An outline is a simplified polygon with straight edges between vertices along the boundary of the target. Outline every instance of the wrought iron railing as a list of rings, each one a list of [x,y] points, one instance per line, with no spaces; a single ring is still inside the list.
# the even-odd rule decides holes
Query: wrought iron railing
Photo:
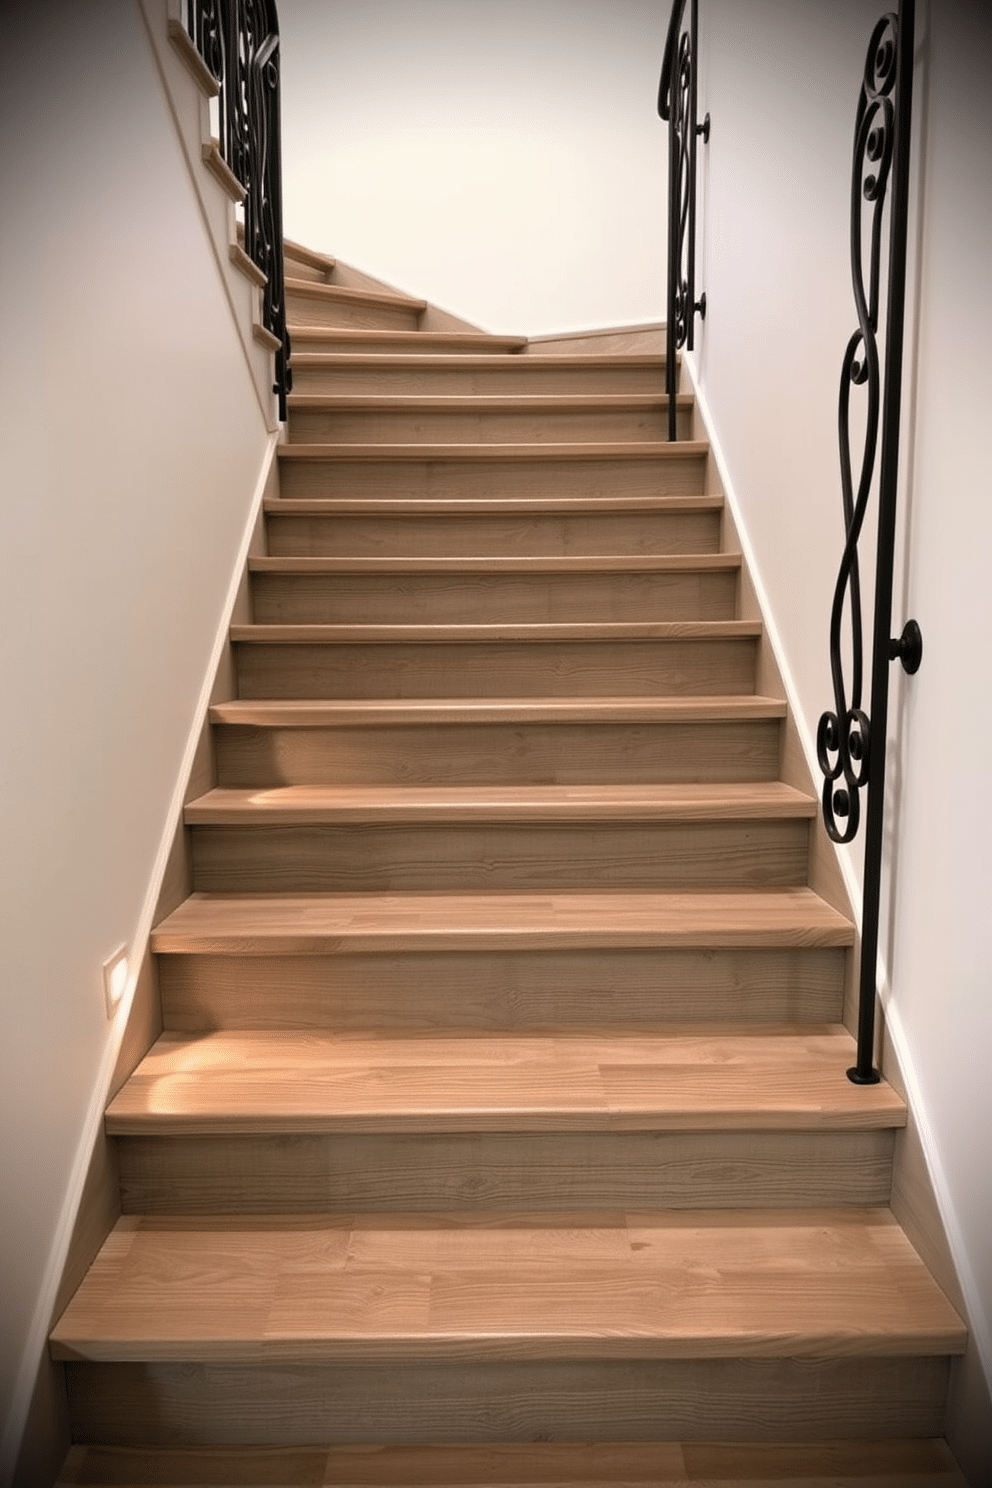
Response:
[[[669,441],[677,438],[677,353],[683,346],[693,351],[695,314],[705,318],[706,296],[695,299],[695,257],[697,136],[709,140],[710,118],[708,112],[702,124],[697,123],[697,72],[698,0],[689,0],[689,21],[685,21],[686,0],[673,0],[666,41],[658,98],[658,113],[668,124],[668,248],[666,374]]]
[[[914,0],[900,0],[898,12],[883,15],[872,32],[856,114],[851,193],[851,264],[858,327],[849,340],[842,364],[839,405],[840,466],[846,539],[831,612],[829,648],[835,706],[818,721],[817,752],[824,778],[822,805],[826,828],[835,843],[851,842],[858,832],[861,816],[860,791],[867,791],[857,1063],[848,1073],[855,1083],[874,1083],[880,1078],[873,1065],[876,981],[884,811],[889,664],[897,658],[909,674],[919,669],[923,641],[916,621],[909,620],[898,639],[891,638],[893,577],[899,452],[914,36]],[[880,454],[870,713],[863,711],[863,633],[858,547],[874,480],[880,438]],[[865,388],[864,443],[855,492],[850,424],[851,388]],[[883,216],[891,182],[883,369],[878,345]],[[845,614],[851,653],[849,693],[842,656]]]
[[[219,85],[219,147],[223,159],[244,189],[244,250],[266,277],[263,293],[263,325],[278,341],[274,390],[278,397],[280,419],[286,419],[286,397],[291,387],[290,342],[286,326],[283,254],[280,118],[280,60],[278,19],[274,0],[186,0],[186,27],[194,46]]]

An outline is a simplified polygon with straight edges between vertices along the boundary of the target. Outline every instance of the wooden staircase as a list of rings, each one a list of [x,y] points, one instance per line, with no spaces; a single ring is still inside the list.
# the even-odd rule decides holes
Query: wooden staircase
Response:
[[[268,554],[250,561],[253,622],[232,628],[239,696],[212,709],[217,785],[187,807],[196,893],[154,931],[165,1031],[106,1111],[119,1154],[123,1215],[52,1334],[53,1357],[65,1360],[75,1441],[61,1480],[66,1483],[612,1483],[705,1482],[961,1483],[941,1439],[949,1365],[965,1330],[888,1211],[893,1136],[906,1111],[889,1084],[856,1089],[843,1074],[855,1055],[840,1015],[853,926],[807,886],[813,797],[779,779],[785,703],[754,692],[760,625],[739,618],[740,556],[721,550],[721,498],[705,493],[706,444],[665,445],[662,358],[638,352],[539,354],[514,338],[482,335],[300,249],[286,252],[295,380],[278,496],[266,504]]]

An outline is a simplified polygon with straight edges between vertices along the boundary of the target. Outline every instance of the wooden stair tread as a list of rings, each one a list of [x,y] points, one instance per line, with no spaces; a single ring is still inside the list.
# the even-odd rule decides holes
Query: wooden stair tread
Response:
[[[210,706],[210,721],[215,724],[261,727],[308,728],[425,724],[608,723],[719,722],[786,718],[787,702],[751,694],[725,697],[591,698],[376,699],[359,701],[337,700],[235,700]]]
[[[444,1033],[395,1036],[384,1030],[362,1035],[242,1031],[163,1034],[106,1110],[107,1132],[113,1135],[158,1134],[488,1131],[597,1131],[860,1130],[905,1126],[905,1106],[888,1084],[857,1088],[845,1077],[857,1054],[853,1039],[841,1027],[814,1028],[649,1031],[601,1029],[563,1034]]]
[[[292,393],[288,399],[289,409],[302,411],[437,412],[585,412],[623,410],[647,411],[668,409],[668,399],[664,394],[640,393],[569,393],[445,394],[422,395],[402,394],[350,394]],[[691,394],[679,394],[676,399],[679,407],[690,408],[694,400]]]
[[[419,556],[359,557],[315,556],[256,557],[248,559],[249,572],[288,575],[343,574],[488,573],[506,574],[611,573],[717,573],[738,571],[741,566],[741,555],[735,551],[709,554],[612,555],[578,556],[463,556],[423,557]]]
[[[963,1353],[966,1329],[887,1210],[826,1210],[647,1213],[599,1212],[550,1216],[420,1215],[167,1218],[122,1217],[51,1335],[55,1359],[242,1362],[430,1358],[488,1359],[591,1358],[889,1357]]]
[[[376,305],[423,312],[427,307],[427,301],[395,292],[357,288],[305,279],[287,277],[284,281],[284,290],[287,296],[293,294],[326,302]],[[295,329],[289,316],[291,331],[295,336]]]
[[[71,1448],[54,1488],[205,1488],[206,1484],[236,1488],[389,1488],[664,1488],[815,1488],[968,1488],[944,1441],[925,1437],[915,1440],[750,1443],[664,1442],[543,1442],[393,1446],[370,1445],[270,1448],[136,1448],[82,1445]]]
[[[476,347],[480,350],[502,348],[505,354],[519,353],[527,344],[527,337],[463,331],[384,330],[380,328],[328,327],[291,325],[293,345],[330,339],[346,344],[371,345],[392,343],[407,344],[424,354],[433,349],[442,351],[447,348]]]
[[[552,461],[659,460],[664,461],[703,460],[709,452],[708,443],[685,440],[671,443],[644,440],[622,442],[520,443],[283,443],[276,448],[279,459],[285,461],[391,462],[408,461],[432,462],[445,461]]]
[[[273,644],[408,643],[489,643],[495,641],[590,641],[635,640],[672,641],[687,640],[716,641],[756,639],[763,633],[760,621],[729,620],[725,621],[701,621],[522,623],[397,625],[345,624],[247,624],[230,626],[230,637],[233,642]]]
[[[851,946],[855,934],[851,923],[806,887],[768,891],[676,893],[638,891],[569,893],[236,895],[194,893],[152,931],[152,950],[162,953],[245,955],[325,954],[448,949],[469,950],[642,947],[700,947],[713,948]]]
[[[329,272],[335,268],[337,262],[334,257],[312,249],[292,240],[283,239],[284,258],[295,259],[315,268],[319,268]]]
[[[519,785],[294,785],[253,789],[216,787],[185,806],[186,825],[301,825],[342,823],[560,821],[727,821],[731,820],[813,818],[818,810],[817,799],[778,781],[723,784]]]
[[[521,496],[509,498],[444,498],[430,499],[386,497],[363,499],[335,497],[298,498],[274,497],[264,501],[266,515],[449,515],[482,516],[493,514],[539,515],[545,513],[556,515],[599,513],[612,514],[623,512],[680,514],[723,510],[724,502],[720,496],[671,495],[652,497],[607,496],[568,498],[541,496]]]
[[[344,368],[348,369],[389,368],[415,370],[440,366],[447,369],[468,371],[502,369],[508,365],[507,356],[498,354],[448,354],[411,351],[407,353],[311,352],[293,353],[293,367],[308,369]],[[595,369],[630,368],[664,370],[666,362],[665,353],[577,353],[572,355],[543,355],[539,357],[517,357],[513,363],[531,370]],[[431,333],[413,333],[421,339]]]

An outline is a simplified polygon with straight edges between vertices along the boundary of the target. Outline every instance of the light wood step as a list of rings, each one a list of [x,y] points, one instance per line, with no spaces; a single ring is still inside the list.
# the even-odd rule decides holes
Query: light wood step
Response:
[[[163,954],[158,967],[165,1028],[193,1033],[204,1029],[362,1032],[373,1026],[402,1033],[428,1033],[447,1027],[495,1031],[566,1031],[607,1026],[622,1030],[688,1023],[816,1024],[840,1021],[846,955],[842,944],[723,947],[718,955],[706,946],[631,945],[608,948],[461,949],[456,933],[435,946],[429,938],[416,950],[381,951],[328,938],[321,953],[240,951],[240,942],[232,937],[225,952]]]
[[[964,1351],[965,1328],[887,1210],[590,1213],[569,1216],[340,1216],[169,1218],[121,1217],[50,1337],[55,1360],[232,1364],[433,1360],[485,1361],[682,1360],[952,1356]]]
[[[759,625],[745,620],[644,623],[444,626],[236,625],[229,632],[235,645],[241,698],[366,698],[514,696],[652,696],[676,692],[689,696],[752,694]]]
[[[480,1207],[511,1214],[601,1206],[680,1209],[866,1205],[888,1203],[895,1129],[879,1127],[808,1130],[508,1130],[428,1131],[394,1130],[227,1134],[219,1123],[209,1132],[116,1136],[123,1213],[153,1215],[228,1214],[476,1212]]]
[[[211,955],[325,955],[439,951],[584,950],[646,948],[681,949],[847,947],[853,944],[853,925],[806,887],[783,890],[716,893],[570,893],[395,895],[236,896],[195,893],[153,930],[150,944],[154,952]]]
[[[668,421],[668,400],[661,391],[653,393],[611,394],[533,394],[409,396],[291,394],[288,425],[290,443],[344,445],[375,441],[387,444],[419,444],[590,443],[664,440]],[[677,397],[679,437],[688,437],[693,399],[688,393]]]
[[[323,355],[358,351],[369,355],[424,354],[437,353],[449,355],[515,355],[527,346],[527,337],[471,331],[439,331],[336,327],[295,324],[291,328],[294,353],[305,348]]]
[[[332,257],[295,245],[286,244],[284,246],[284,279],[305,280],[326,285],[332,281],[337,261]]]
[[[292,341],[296,339],[297,324],[329,327],[345,327],[365,329],[415,330],[428,302],[399,294],[355,288],[303,279],[287,277],[284,283],[286,311]]]
[[[65,1364],[75,1426],[80,1439],[124,1445],[173,1444],[181,1438],[195,1445],[345,1443],[477,1442],[482,1431],[489,1441],[654,1441],[764,1438],[765,1442],[846,1437],[935,1437],[942,1432],[951,1361],[947,1356],[856,1358],[785,1358],[502,1361],[493,1363],[463,1360],[285,1365],[202,1363]]]
[[[480,394],[541,392],[550,393],[661,393],[665,385],[665,357],[654,355],[589,355],[506,358],[505,354],[419,354],[326,353],[299,351],[293,354],[294,391],[298,394]]]
[[[335,447],[317,444],[283,444],[278,447],[282,495],[291,498],[342,498],[498,499],[526,494],[548,498],[641,497],[703,494],[708,444],[691,441],[659,444],[649,440],[623,443],[514,444],[495,447],[487,443],[456,445],[355,444]]]
[[[691,1488],[692,1483],[712,1488],[918,1488],[968,1488],[944,1441],[931,1438],[919,1440],[773,1444],[721,1443],[529,1443],[480,1446],[431,1445],[392,1447],[376,1446],[184,1450],[78,1446],[71,1449],[54,1488],[133,1488],[154,1483],[159,1488],[202,1488],[206,1484],[276,1488],[330,1488],[554,1488],[662,1488]]]
[[[775,780],[767,783],[678,785],[544,785],[492,786],[354,787],[335,785],[316,787],[287,786],[268,790],[214,788],[185,807],[185,821],[189,826],[226,826],[247,822],[293,825],[349,823],[361,824],[504,821],[540,822],[695,821],[810,820],[817,814],[817,799]]]
[[[747,696],[730,698],[381,700],[356,701],[239,701],[215,706],[211,711],[219,785],[226,787],[338,784],[560,784],[772,780],[778,776],[783,701]]]
[[[381,1032],[343,1036],[245,1031],[162,1035],[106,1110],[106,1127],[110,1134],[309,1134],[351,1132],[822,1130],[905,1126],[905,1105],[886,1083],[857,1088],[844,1075],[855,1060],[855,1043],[842,1027],[755,1030],[738,1029],[664,1032],[598,1030],[540,1035],[445,1033],[393,1037]]]
[[[413,615],[423,624],[523,622],[733,619],[736,615],[741,556],[730,552],[705,555],[646,556],[410,558],[262,557],[249,560],[253,614],[257,623],[404,623]]]
[[[807,873],[809,823],[816,811],[816,801],[777,782],[707,785],[396,787],[280,787],[270,790],[215,790],[187,807],[194,887],[207,892],[258,893],[563,890],[588,888],[679,889],[786,887],[802,885]]]
[[[600,554],[712,554],[719,550],[722,500],[714,497],[597,497],[571,500],[518,497],[500,500],[428,501],[383,498],[369,501],[272,499],[266,503],[268,550],[272,556],[514,556],[592,556]]]

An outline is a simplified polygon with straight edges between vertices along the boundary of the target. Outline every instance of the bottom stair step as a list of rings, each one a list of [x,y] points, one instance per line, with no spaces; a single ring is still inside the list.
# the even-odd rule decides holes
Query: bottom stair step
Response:
[[[431,1445],[394,1447],[362,1446],[329,1448],[160,1450],[77,1446],[71,1450],[54,1488],[204,1488],[208,1485],[238,1485],[242,1488],[485,1488],[632,1488],[636,1485],[706,1485],[710,1488],[854,1488],[967,1488],[943,1440],[865,1442],[804,1442],[778,1445],[681,1443],[535,1443],[479,1446]]]
[[[856,1208],[808,1211],[590,1212],[574,1215],[413,1215],[162,1218],[122,1217],[51,1335],[52,1354],[61,1360],[250,1364],[396,1361],[707,1360],[750,1358],[950,1355],[964,1350],[965,1328],[888,1211]]]

